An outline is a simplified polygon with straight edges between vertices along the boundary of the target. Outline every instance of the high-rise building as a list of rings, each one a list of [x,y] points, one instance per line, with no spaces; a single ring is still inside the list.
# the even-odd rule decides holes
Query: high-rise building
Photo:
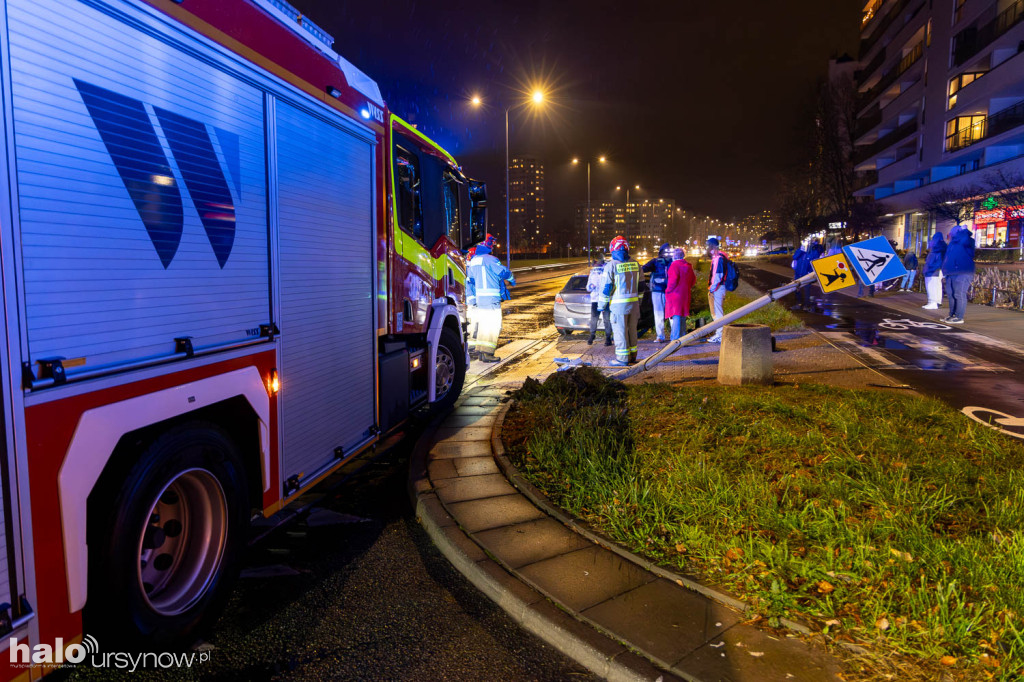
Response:
[[[512,248],[513,252],[545,252],[548,241],[544,229],[544,171],[543,164],[539,159],[529,156],[514,156],[511,161],[509,169],[509,202]]]
[[[1020,246],[1023,207],[997,206],[991,210],[979,210],[996,202],[986,195],[998,189],[999,177],[1020,180],[1024,175],[1024,0],[871,0],[865,5],[861,30],[860,67],[854,76],[857,88],[853,159],[858,177],[856,195],[875,198],[882,210],[886,236],[905,248],[918,248],[934,227],[948,228],[926,210],[942,192],[957,194],[978,187],[976,209],[973,221],[979,247],[998,245]]]

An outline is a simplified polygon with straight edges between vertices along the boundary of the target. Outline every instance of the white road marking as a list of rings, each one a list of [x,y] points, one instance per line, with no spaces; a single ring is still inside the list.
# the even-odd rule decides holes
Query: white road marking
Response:
[[[910,333],[887,333],[886,337],[896,340],[900,343],[914,349],[930,355],[940,357],[962,366],[964,370],[998,372],[1010,371],[1006,367],[960,352],[941,342],[936,341]]]
[[[982,424],[1015,438],[1024,439],[1024,432],[1011,431],[994,425],[993,421],[998,424],[1009,427],[1024,427],[1024,418],[1019,418],[993,409],[975,406],[967,406],[962,409],[962,412],[972,419]],[[982,418],[979,413],[988,416],[989,420]],[[998,416],[998,418],[992,418]]]

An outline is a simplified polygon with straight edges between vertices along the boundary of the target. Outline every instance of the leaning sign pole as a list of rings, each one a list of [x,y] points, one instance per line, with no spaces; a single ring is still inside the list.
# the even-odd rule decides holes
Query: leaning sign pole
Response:
[[[611,374],[613,378],[623,380],[653,368],[682,347],[690,345],[711,334],[715,331],[803,287],[813,284],[817,278],[816,274],[812,272],[789,283],[769,291],[763,296],[743,306],[715,321],[699,328],[675,341],[671,341],[666,347],[656,354],[635,365]]]

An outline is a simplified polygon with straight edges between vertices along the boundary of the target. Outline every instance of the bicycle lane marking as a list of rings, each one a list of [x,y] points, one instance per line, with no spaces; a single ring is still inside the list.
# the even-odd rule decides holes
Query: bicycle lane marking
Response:
[[[897,319],[889,318],[884,318],[881,322],[877,323],[877,327],[889,330],[901,331],[909,329],[922,329],[938,331],[951,331],[952,327],[940,323],[928,321],[919,321],[908,318],[901,318]]]
[[[1024,439],[1024,418],[1016,417],[994,409],[976,406],[965,406],[961,411],[970,418],[988,427],[1015,438]]]

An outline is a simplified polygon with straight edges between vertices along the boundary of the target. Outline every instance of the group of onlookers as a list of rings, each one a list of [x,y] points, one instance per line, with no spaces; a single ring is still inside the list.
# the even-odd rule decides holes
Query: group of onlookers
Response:
[[[686,319],[690,315],[692,287],[697,283],[694,269],[685,258],[683,248],[672,248],[668,243],[661,245],[658,256],[642,266],[629,256],[629,244],[619,235],[610,244],[611,261],[594,260],[586,285],[591,297],[591,314],[588,345],[594,342],[599,321],[603,318],[606,346],[614,344],[616,357],[612,365],[623,366],[637,362],[637,327],[640,315],[640,299],[639,282],[643,272],[649,273],[655,332],[659,343],[666,343],[665,322],[669,322],[670,329],[669,338],[674,341],[686,332]],[[721,306],[725,291],[718,251],[718,240],[709,240],[709,253],[712,257],[712,268],[709,283],[709,300],[716,318],[722,315]]]
[[[948,244],[941,231],[935,232],[929,240],[923,275],[927,300],[922,309],[935,310],[940,307],[944,288],[949,301],[949,315],[941,320],[948,324],[962,324],[966,308],[969,288],[975,272],[975,240],[969,227],[955,226],[950,230]],[[918,256],[912,251],[908,251],[902,260],[907,274],[889,288],[904,292],[912,291],[919,264]]]
[[[941,320],[948,324],[963,324],[969,290],[975,271],[975,241],[970,227],[957,225],[950,230],[948,242],[940,231],[935,232],[929,241],[923,271],[927,301],[921,308],[934,310],[940,307],[944,290],[949,300],[949,315]],[[865,288],[872,297],[876,287],[904,292],[912,291],[919,265],[918,256],[912,251],[907,251],[902,262],[908,273],[892,281],[866,287],[861,283],[858,295],[863,295]],[[805,249],[797,248],[791,265],[796,279],[812,271],[811,261],[823,256],[823,247],[815,240]],[[792,309],[806,308],[810,303],[811,287],[803,287],[797,291],[798,302]],[[841,250],[836,239],[824,255],[834,255]]]

